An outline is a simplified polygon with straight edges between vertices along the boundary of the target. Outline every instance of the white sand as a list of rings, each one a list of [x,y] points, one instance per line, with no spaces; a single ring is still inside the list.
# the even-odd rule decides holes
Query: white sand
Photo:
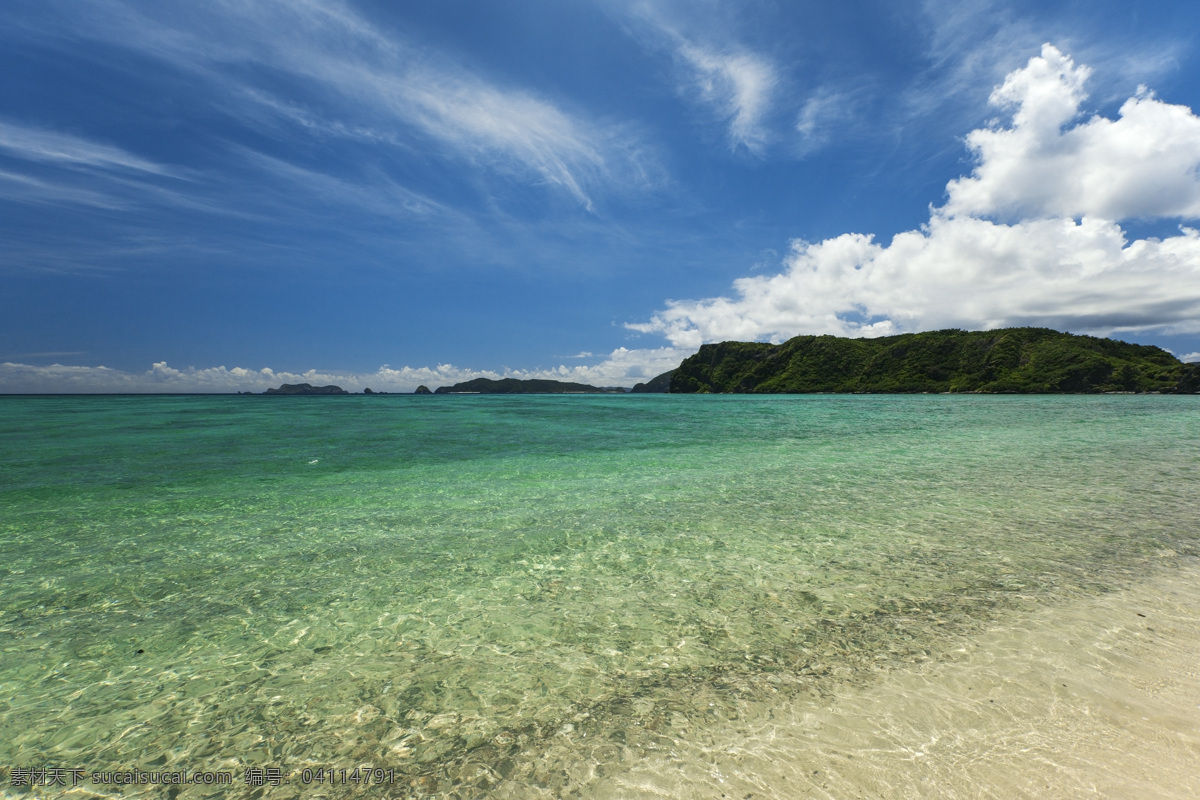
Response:
[[[1200,798],[1200,563],[1178,558],[1174,568],[1151,581],[1123,591],[1009,619],[926,665],[886,673],[867,688],[846,690],[834,699],[811,699],[763,711],[758,721],[739,724],[705,747],[692,745],[682,736],[670,753],[662,752],[590,787],[587,795],[604,798],[972,798]]]

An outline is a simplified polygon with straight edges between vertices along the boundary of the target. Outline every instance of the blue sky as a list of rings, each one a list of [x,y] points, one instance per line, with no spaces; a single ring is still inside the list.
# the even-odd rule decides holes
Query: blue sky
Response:
[[[0,11],[0,391],[234,391],[303,380],[398,391],[486,375],[549,376],[626,387],[673,366],[704,342],[731,339],[778,341],[800,333],[875,335],[926,329],[1034,324],[1155,344],[1200,360],[1200,118],[1200,6],[1182,2],[1033,3],[455,2],[409,4],[307,0],[188,3],[12,0]]]

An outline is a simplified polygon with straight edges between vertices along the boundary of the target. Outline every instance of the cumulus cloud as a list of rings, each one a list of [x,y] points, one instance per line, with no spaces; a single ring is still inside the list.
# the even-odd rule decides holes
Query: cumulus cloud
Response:
[[[780,341],[798,333],[870,336],[949,327],[983,329],[1015,325],[1038,325],[1076,331],[1161,330],[1180,333],[1200,330],[1200,236],[1193,228],[1161,241],[1150,239],[1128,243],[1118,224],[1094,218],[1033,220],[1007,226],[968,217],[935,216],[922,230],[898,234],[886,248],[864,234],[847,234],[818,243],[795,242],[783,274],[742,278],[734,282],[737,297],[674,302],[648,322],[629,326],[644,333],[662,333],[677,347],[695,347],[705,342],[727,339]]]
[[[0,393],[230,393],[238,391],[261,392],[285,383],[336,384],[349,391],[359,391],[369,387],[375,391],[412,392],[419,384],[435,388],[477,378],[551,379],[607,386],[631,386],[674,368],[691,352],[672,348],[632,350],[621,347],[597,364],[539,369],[472,370],[445,364],[434,366],[393,368],[387,364],[370,373],[313,369],[302,372],[279,371],[269,368],[256,369],[219,367],[177,369],[164,362],[156,362],[146,372],[136,373],[104,367],[61,365],[38,366],[8,362],[0,363]]]
[[[850,233],[816,243],[795,241],[779,275],[745,277],[734,282],[734,296],[670,302],[648,322],[628,325],[634,330],[664,335],[675,347],[694,348],[704,342],[730,339],[779,341],[801,333],[872,336],[943,327],[992,328],[1013,325],[1036,325],[1101,334],[1123,331],[1200,332],[1200,233],[1184,226],[1176,237],[1129,241],[1119,222],[1129,218],[1192,218],[1200,216],[1200,122],[1189,109],[1164,103],[1144,90],[1123,105],[1119,121],[1096,117],[1068,128],[1077,115],[1088,71],[1049,45],[1025,67],[1015,71],[992,93],[992,102],[1013,112],[1009,124],[975,131],[966,139],[979,161],[973,173],[948,184],[949,201],[921,229],[899,233],[885,247],[868,234]]]
[[[948,215],[992,215],[1003,218],[1096,216],[1109,219],[1200,217],[1200,119],[1188,107],[1162,102],[1143,87],[1120,107],[1118,120],[1095,116],[1064,131],[1064,126],[1076,119],[1086,95],[1083,86],[1091,71],[1047,44],[1040,55],[1012,74],[991,95],[990,102],[998,108],[1014,110],[1010,126],[974,130],[966,141],[980,163],[971,176],[952,180],[947,188],[949,199],[942,212]]]

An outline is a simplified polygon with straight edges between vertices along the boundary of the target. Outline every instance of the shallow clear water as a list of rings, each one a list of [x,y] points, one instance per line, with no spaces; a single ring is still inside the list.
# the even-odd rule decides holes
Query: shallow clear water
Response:
[[[885,671],[926,662],[1006,615],[1104,593],[1152,575],[1174,557],[1200,555],[1197,496],[1200,485],[1200,403],[1194,397],[696,396],[0,397],[0,765],[235,772],[234,789],[188,786],[179,796],[257,796],[241,779],[247,767],[280,767],[288,779],[269,796],[585,796],[642,759],[678,744],[714,741],[763,707],[831,696],[849,686],[868,686]],[[304,768],[368,766],[393,770],[389,786],[304,784]],[[125,790],[125,795],[175,796],[159,786]]]

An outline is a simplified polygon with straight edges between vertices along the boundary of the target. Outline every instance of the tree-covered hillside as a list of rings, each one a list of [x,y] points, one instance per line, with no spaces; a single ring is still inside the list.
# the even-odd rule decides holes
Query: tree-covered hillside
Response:
[[[434,394],[465,393],[504,394],[530,394],[625,393],[625,389],[617,387],[597,387],[584,384],[541,379],[522,380],[510,378],[496,380],[484,378],[478,378],[451,386],[438,388]]]
[[[1161,348],[1036,328],[1011,328],[973,333],[955,329],[868,339],[852,339],[829,336],[799,336],[780,344],[729,342],[702,346],[699,352],[685,360],[670,378],[670,393],[975,392],[1013,393],[1184,392],[1200,391],[1200,365],[1184,364]]]

